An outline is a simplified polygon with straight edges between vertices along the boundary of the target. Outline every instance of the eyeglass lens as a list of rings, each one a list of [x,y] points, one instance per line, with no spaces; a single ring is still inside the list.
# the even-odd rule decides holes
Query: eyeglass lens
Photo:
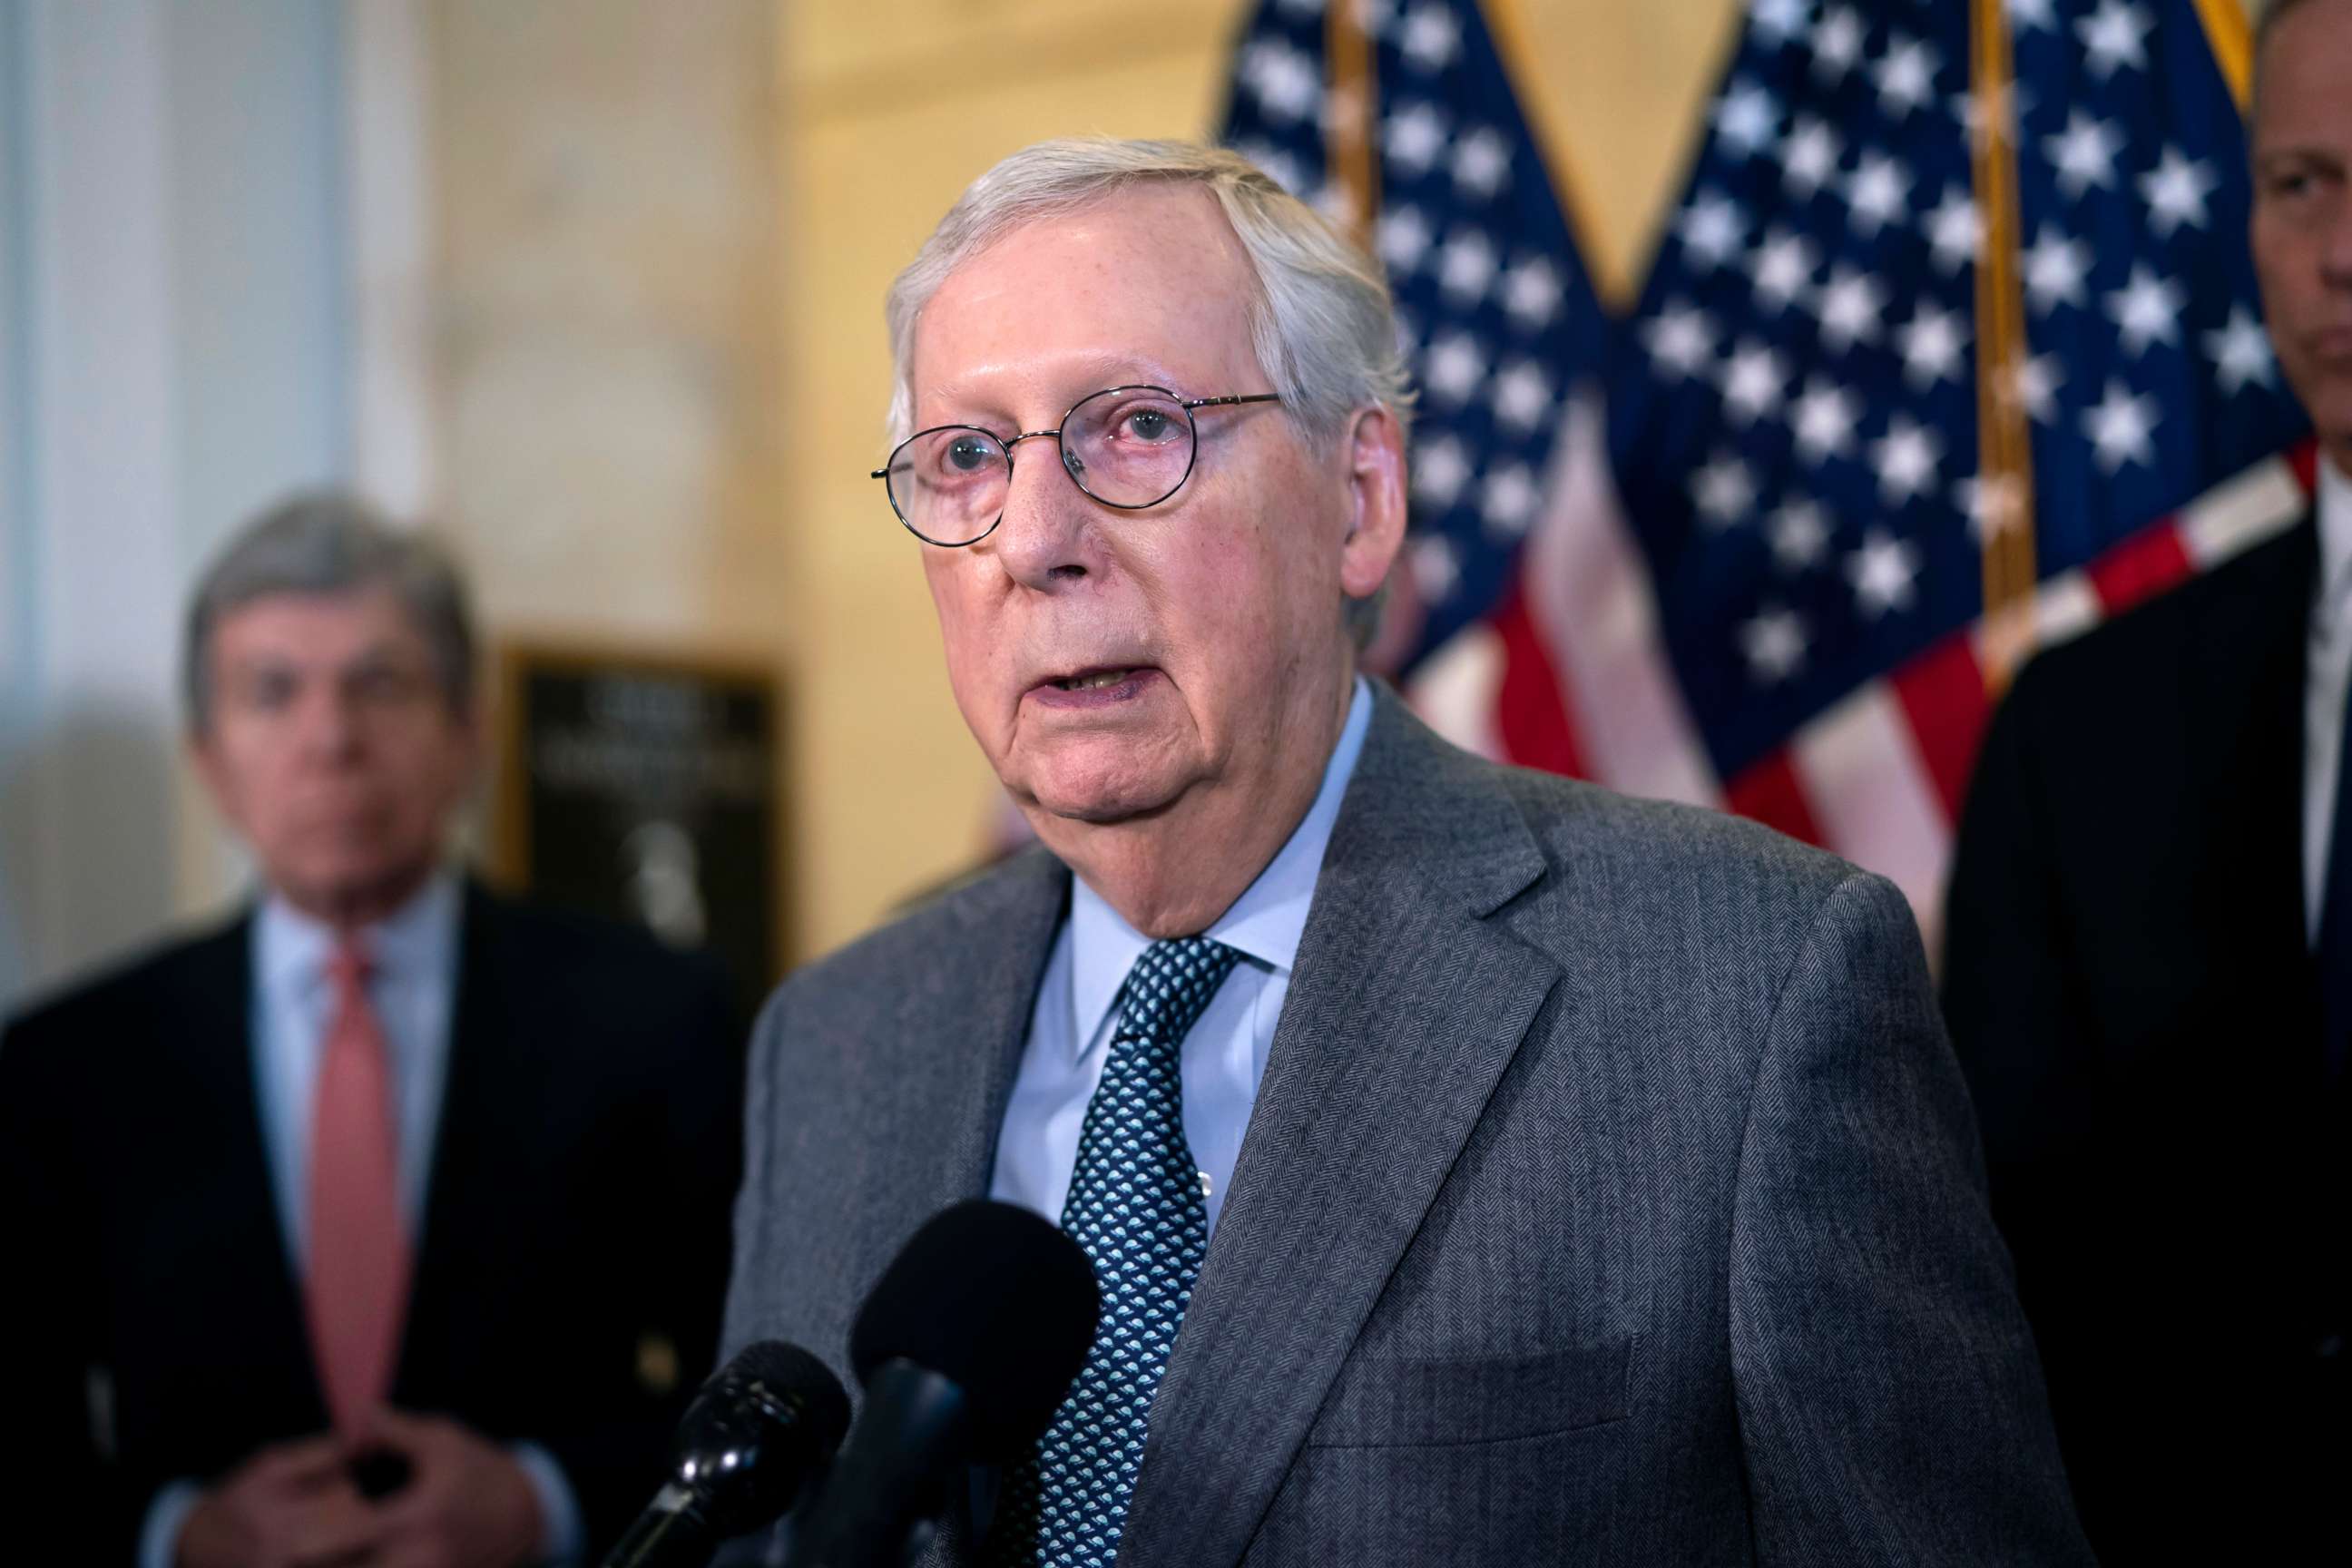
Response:
[[[1150,506],[1174,493],[1187,477],[1194,458],[1195,435],[1192,415],[1172,394],[1156,387],[1121,387],[1091,395],[1071,409],[1060,426],[1060,458],[1065,469],[1086,493],[1110,506],[1130,509]],[[1004,441],[973,426],[949,426],[913,437],[892,455],[887,470],[890,499],[913,532],[937,544],[966,544],[986,535],[1005,509],[1013,462]]]

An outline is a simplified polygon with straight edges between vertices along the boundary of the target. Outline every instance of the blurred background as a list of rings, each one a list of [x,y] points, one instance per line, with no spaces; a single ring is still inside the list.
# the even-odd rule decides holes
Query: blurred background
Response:
[[[884,457],[885,287],[966,182],[1006,152],[1050,134],[1213,135],[1223,127],[1370,233],[1377,189],[1451,167],[1456,197],[1477,183],[1475,114],[1520,166],[1517,237],[1497,240],[1495,317],[1525,304],[1509,247],[1569,224],[1547,286],[1567,289],[1569,326],[1623,316],[1621,347],[1574,340],[1524,422],[1545,437],[1522,466],[1550,497],[1575,479],[1549,452],[1572,378],[1642,354],[1676,303],[1655,279],[1703,245],[1706,161],[1797,147],[1804,81],[1855,91],[1897,142],[1933,121],[1950,181],[1913,180],[1877,225],[1911,246],[1872,306],[1888,323],[1887,386],[1903,387],[1904,265],[1962,291],[1983,235],[1935,228],[1934,196],[1967,187],[1970,106],[1990,101],[1969,58],[1970,6],[1522,0],[1465,7],[1376,4],[1366,16],[1386,79],[1326,96],[1351,58],[1317,0],[1115,6],[1097,0],[0,0],[0,1004],[242,893],[247,873],[180,759],[176,682],[184,594],[213,547],[255,510],[298,486],[341,484],[444,532],[468,568],[493,649],[677,663],[772,680],[772,956],[778,966],[835,946],[1001,843],[1006,814],[950,701],[915,551],[866,475]],[[1781,610],[1705,597],[1659,611],[1692,763],[1598,736],[1528,735],[1525,687],[1509,696],[1514,567],[1535,502],[1489,489],[1483,542],[1433,494],[1391,659],[1411,659],[1424,704],[1486,749],[1751,811],[1895,873],[1931,921],[1958,785],[2006,657],[1969,663],[1949,738],[1907,698],[1915,800],[1837,819],[1877,732],[1852,720],[1808,752],[1801,726],[1953,637],[1981,647],[1996,563],[1953,521],[1958,556],[1908,557],[1852,519],[1862,609],[1932,611],[1887,643],[1878,618],[1761,732],[1724,709],[1675,617],[1713,615],[1750,664],[1792,667]],[[2142,6],[2140,88],[2193,121],[2211,211],[2158,236],[2209,247],[2215,273],[2193,289],[2208,337],[2245,305],[2242,148],[2229,107],[2238,0]],[[2297,417],[2284,401],[2240,422],[2089,536],[2044,553],[2043,586],[2294,439]],[[2011,4],[2020,54],[2053,37],[2070,51],[2056,89],[2017,95],[2028,149],[2116,70],[2067,7]],[[1612,421],[1620,489],[1697,470],[1710,440],[1691,412],[1645,391],[1628,406],[1697,452]],[[1959,323],[1937,525],[1958,518],[1982,446],[1971,375],[1994,346]],[[1740,76],[1798,27],[1829,58],[1842,10],[1856,26],[1853,81],[1793,76],[1741,120]],[[1766,504],[1725,481],[1636,521],[1650,576],[1667,587],[1712,513]],[[1457,280],[1401,227],[1380,237],[1425,354]],[[2126,195],[2188,132],[2116,114]],[[1444,73],[1436,148],[1417,153],[1400,94],[1418,71]],[[1824,168],[1853,206],[1872,132],[1850,114]],[[1475,447],[1515,416],[1499,350],[1479,370],[1496,415],[1461,437]],[[2138,238],[2099,234],[2094,284],[2121,288]],[[1868,384],[1845,418],[1866,451],[1894,433]],[[2079,357],[2063,394],[2070,433],[2104,388]],[[511,812],[482,811],[486,857],[514,867]],[[2304,504],[2281,468],[2261,499],[2284,518]],[[2026,177],[2024,234],[2051,174]],[[1343,177],[1367,148],[1375,180]],[[1367,89],[1381,135],[1360,135]],[[1547,700],[1579,707],[1566,674]]]
[[[914,550],[865,475],[880,458],[888,375],[881,294],[960,188],[1003,153],[1050,134],[1207,135],[1222,114],[1244,0],[1136,9],[1085,0],[706,0],[656,6],[625,0],[4,0],[0,27],[0,1001],[13,999],[242,893],[246,870],[181,761],[176,679],[184,596],[211,550],[253,511],[295,487],[341,483],[443,531],[468,568],[488,637],[718,657],[772,668],[782,695],[779,960],[825,951],[985,853],[1001,826],[992,780],[950,705]],[[1701,0],[1656,8],[1555,0],[1528,5],[1556,67],[1543,83],[1591,174],[1620,270],[1629,272],[1669,188],[1735,5]]]

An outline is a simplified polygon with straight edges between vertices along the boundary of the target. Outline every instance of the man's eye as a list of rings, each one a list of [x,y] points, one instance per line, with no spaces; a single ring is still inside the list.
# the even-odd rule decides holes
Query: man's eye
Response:
[[[403,700],[421,687],[421,679],[408,671],[390,668],[379,668],[362,671],[353,681],[354,693],[361,700],[371,702],[388,703]]]
[[[949,444],[944,454],[946,466],[953,471],[965,474],[980,472],[987,468],[994,459],[993,445],[979,437],[960,437]]]
[[[258,710],[272,711],[283,709],[292,702],[297,684],[291,678],[277,675],[264,675],[251,678],[241,683],[240,694],[246,706]]]
[[[1168,443],[1181,426],[1181,413],[1163,405],[1149,404],[1130,407],[1122,412],[1113,426],[1114,438],[1139,445],[1154,446]]]

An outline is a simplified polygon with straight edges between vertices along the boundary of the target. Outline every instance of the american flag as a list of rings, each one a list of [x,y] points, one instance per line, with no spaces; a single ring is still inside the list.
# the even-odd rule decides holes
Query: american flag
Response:
[[[2269,354],[2244,237],[2250,192],[2239,100],[2246,39],[2236,0],[1754,0],[1716,92],[1703,144],[1631,316],[1603,312],[1575,257],[1572,231],[1510,88],[1513,68],[1470,0],[1371,0],[1347,21],[1369,37],[1373,69],[1334,83],[1334,28],[1320,0],[1267,0],[1237,48],[1227,138],[1296,187],[1338,208],[1327,139],[1367,122],[1379,163],[1374,245],[1391,271],[1423,400],[1414,428],[1407,689],[1449,732],[1496,755],[1750,815],[1895,879],[1933,931],[1954,823],[2013,626],[2046,646],[2292,523],[2308,505],[2306,428]],[[2000,618],[1985,613],[1997,563],[2024,560]]]

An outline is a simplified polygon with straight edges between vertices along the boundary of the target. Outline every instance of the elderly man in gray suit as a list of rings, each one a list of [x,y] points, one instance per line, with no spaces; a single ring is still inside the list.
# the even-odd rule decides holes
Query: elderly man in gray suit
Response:
[[[1983,1196],[1976,1133],[1906,907],[1889,884],[1744,823],[1491,765],[1444,744],[1357,669],[1358,633],[1404,534],[1406,391],[1385,284],[1360,251],[1239,157],[1187,145],[1071,141],[1017,153],[971,186],[892,290],[896,449],[878,476],[920,552],[961,714],[1043,844],[799,974],[772,999],[757,1031],[729,1337],[792,1339],[839,1362],[855,1308],[904,1239],[940,1206],[987,1193],[1055,1217],[1095,1260],[1105,1311],[1089,1363],[1030,1461],[980,1479],[930,1550],[934,1563],[1167,1564],[2084,1563],[2034,1356]]]

